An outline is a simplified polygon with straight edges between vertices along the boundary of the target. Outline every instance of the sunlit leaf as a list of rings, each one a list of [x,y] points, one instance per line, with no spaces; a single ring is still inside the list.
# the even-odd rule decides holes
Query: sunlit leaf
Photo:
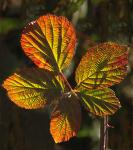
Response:
[[[38,67],[47,69],[51,71],[60,71],[67,67],[69,65],[74,53],[74,50],[76,41],[76,37],[73,26],[72,25],[65,17],[59,17],[52,15],[45,15],[47,16],[42,16],[38,19],[34,21],[27,25],[23,31],[21,39],[21,45],[25,52],[33,61]]]
[[[120,107],[121,106],[119,101],[117,97],[116,97],[114,92],[110,89],[108,88],[104,88],[106,89],[100,89],[102,90],[97,89],[91,90],[85,89],[81,91],[80,91],[79,95],[81,99],[81,101],[84,107],[89,111],[95,115],[101,116],[110,115],[114,114]]]
[[[33,69],[24,69],[15,73],[7,79],[4,81],[3,86],[8,92],[8,95],[13,102],[19,106],[28,109],[34,109],[43,107],[52,100],[57,97],[60,96],[61,92],[65,91],[65,87],[63,87],[63,79],[62,81],[61,77],[56,77],[49,72],[43,69],[35,68]]]
[[[96,46],[89,49],[85,56],[84,55],[76,71],[76,76],[77,88],[85,87],[89,89],[99,89],[112,86],[112,85],[120,83],[123,79],[127,73],[127,65],[128,61],[127,56],[127,48],[128,47],[117,44],[111,42],[107,42],[107,43],[100,44]]]
[[[74,95],[70,93],[65,93],[67,94],[63,94],[61,98],[60,96],[60,100],[58,100],[56,105],[53,108],[53,112],[52,110],[51,116],[50,131],[53,137],[55,142],[58,143],[65,141],[68,141],[71,137],[76,136],[78,131],[80,127],[81,117],[81,112],[79,103],[77,99]]]

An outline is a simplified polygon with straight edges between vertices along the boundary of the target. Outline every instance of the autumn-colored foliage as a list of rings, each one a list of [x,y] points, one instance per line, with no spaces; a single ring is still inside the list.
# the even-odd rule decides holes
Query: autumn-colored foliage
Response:
[[[128,47],[111,42],[103,43],[88,49],[87,53],[83,57],[75,73],[75,77],[77,85],[73,90],[70,85],[62,73],[65,68],[69,66],[75,51],[76,35],[73,27],[71,23],[64,17],[59,17],[52,15],[45,15],[47,16],[42,16],[38,19],[30,23],[24,28],[21,39],[21,45],[24,51],[29,58],[35,63],[38,68],[31,68],[23,69],[15,73],[3,82],[3,87],[6,89],[11,100],[19,106],[28,109],[35,109],[47,106],[49,106],[50,110],[51,118],[50,127],[50,131],[56,143],[67,141],[72,137],[77,135],[78,129],[79,131],[81,121],[81,117],[80,102],[89,111],[95,115],[101,116],[110,115],[114,114],[121,106],[119,101],[115,94],[109,87],[122,81],[126,74],[128,60],[127,57],[127,48]]]

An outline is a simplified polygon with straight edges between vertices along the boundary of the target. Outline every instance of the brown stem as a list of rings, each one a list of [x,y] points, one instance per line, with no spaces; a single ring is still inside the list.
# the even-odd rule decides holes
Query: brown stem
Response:
[[[108,116],[104,116],[101,120],[100,134],[100,150],[107,150],[108,142]]]
[[[71,91],[73,90],[71,86],[62,72],[60,73],[64,80],[66,84]]]

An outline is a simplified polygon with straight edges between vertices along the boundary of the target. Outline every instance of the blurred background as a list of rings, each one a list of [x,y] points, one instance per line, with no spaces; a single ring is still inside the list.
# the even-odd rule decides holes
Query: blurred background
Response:
[[[2,84],[3,80],[13,73],[19,68],[24,67],[32,67],[34,65],[24,54],[20,46],[20,39],[22,30],[25,25],[39,16],[49,13],[66,16],[72,22],[75,27],[78,40],[77,43],[76,52],[71,67],[66,72],[68,79],[72,86],[75,86],[74,76],[74,72],[81,58],[85,53],[88,48],[98,43],[106,41],[113,41],[122,44],[127,44],[129,47],[129,67],[128,74],[124,81],[118,85],[112,87],[120,101],[121,101],[122,107],[115,115],[109,117],[109,124],[114,127],[109,129],[109,141],[108,145],[110,150],[133,150],[133,0],[0,0],[0,84]],[[18,107],[9,100],[4,89],[0,87],[0,150],[76,150],[99,150],[99,118],[91,115],[91,114],[83,109],[82,112],[82,125],[77,138],[73,138],[68,142],[59,144],[55,144],[49,132],[49,117],[47,111],[37,110],[25,110]]]

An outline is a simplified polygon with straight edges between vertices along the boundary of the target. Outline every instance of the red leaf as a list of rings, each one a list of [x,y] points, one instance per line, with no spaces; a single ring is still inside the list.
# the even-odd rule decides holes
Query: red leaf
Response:
[[[81,113],[80,106],[78,100],[73,94],[71,96],[69,92],[68,94],[64,94],[60,99],[61,100],[57,100],[57,104],[55,105],[54,103],[54,108],[51,114],[51,120],[50,127],[50,131],[53,137],[55,142],[58,143],[65,141],[68,141],[71,137],[76,136],[78,131],[80,127],[81,119]]]
[[[26,26],[22,34],[21,41],[21,45],[25,52],[33,61],[38,67],[47,69],[53,71],[60,71],[64,69],[69,65],[74,53],[74,50],[76,41],[76,37],[74,29],[71,23],[64,17],[59,17],[52,15],[45,15],[47,16],[42,16],[38,19],[32,22]]]
[[[128,61],[127,56],[128,58],[127,51],[127,47],[115,43],[109,42],[101,44],[100,44],[94,47],[90,48],[82,59],[76,71],[76,76],[77,88],[85,88],[83,87],[90,89],[100,89],[112,86],[112,85],[120,83],[126,75],[127,73],[127,67]]]

